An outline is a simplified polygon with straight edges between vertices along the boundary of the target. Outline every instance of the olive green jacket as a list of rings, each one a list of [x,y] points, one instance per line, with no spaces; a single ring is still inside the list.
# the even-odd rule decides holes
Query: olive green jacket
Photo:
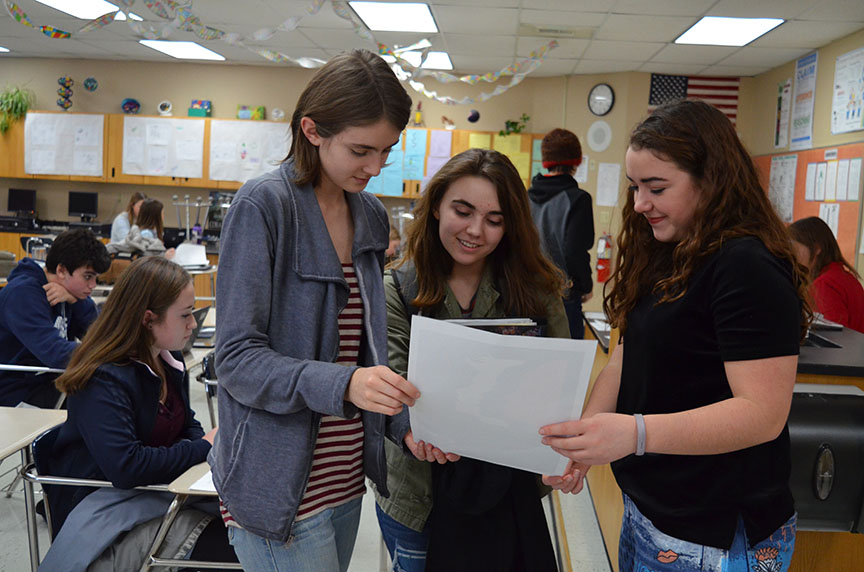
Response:
[[[385,439],[385,451],[387,463],[387,487],[390,493],[389,498],[384,498],[375,490],[376,501],[383,511],[398,522],[419,532],[423,529],[432,507],[432,488],[430,463],[405,455],[401,448]],[[387,270],[384,277],[387,317],[389,365],[396,372],[403,376],[407,375],[411,317],[407,311],[393,277],[392,270]],[[498,318],[507,317],[499,300],[500,295],[495,287],[491,270],[487,266],[476,294],[472,318]],[[560,297],[550,296],[547,303],[547,333],[548,337],[570,338],[568,322]],[[463,315],[455,296],[448,286],[444,302],[433,309],[419,313],[435,319],[461,319]],[[405,274],[414,275],[413,265],[407,264],[400,269],[400,277]]]

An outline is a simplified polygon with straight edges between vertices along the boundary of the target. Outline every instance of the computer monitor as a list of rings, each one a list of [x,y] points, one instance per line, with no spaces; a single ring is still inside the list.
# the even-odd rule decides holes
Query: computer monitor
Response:
[[[98,206],[98,193],[94,192],[81,192],[69,191],[68,210],[69,217],[80,217],[82,222],[89,222],[97,216]]]
[[[7,208],[9,212],[14,213],[18,216],[23,217],[34,216],[36,207],[36,191],[29,189],[21,189],[9,188]]]

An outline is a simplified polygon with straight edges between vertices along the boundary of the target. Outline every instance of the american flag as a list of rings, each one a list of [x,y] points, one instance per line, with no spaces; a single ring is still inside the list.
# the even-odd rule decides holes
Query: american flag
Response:
[[[720,109],[735,125],[737,116],[738,97],[740,78],[736,77],[715,77],[677,76],[657,74],[652,74],[649,99],[649,112],[653,111],[657,106],[666,102],[679,99],[695,99],[702,100]]]

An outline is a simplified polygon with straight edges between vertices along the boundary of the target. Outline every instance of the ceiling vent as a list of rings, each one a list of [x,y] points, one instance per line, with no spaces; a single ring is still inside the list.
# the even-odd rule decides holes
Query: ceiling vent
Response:
[[[533,36],[563,39],[592,39],[594,34],[594,28],[573,28],[561,26],[524,24],[519,25],[518,35],[523,36]]]

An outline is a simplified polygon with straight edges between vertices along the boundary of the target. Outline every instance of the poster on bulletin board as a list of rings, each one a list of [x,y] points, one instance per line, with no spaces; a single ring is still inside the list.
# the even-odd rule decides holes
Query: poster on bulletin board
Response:
[[[196,178],[203,178],[204,119],[185,119],[125,116],[124,121],[123,154],[122,167],[123,174]]]
[[[832,105],[831,130],[832,134],[844,133],[864,129],[864,48],[860,48],[837,57],[835,66],[833,100]]]
[[[235,120],[211,120],[209,178],[215,180],[244,182],[274,169],[287,157],[292,139],[288,123]]]
[[[31,111],[25,117],[25,172],[29,174],[50,175],[103,176],[103,154],[104,114],[80,114],[40,113]]]

